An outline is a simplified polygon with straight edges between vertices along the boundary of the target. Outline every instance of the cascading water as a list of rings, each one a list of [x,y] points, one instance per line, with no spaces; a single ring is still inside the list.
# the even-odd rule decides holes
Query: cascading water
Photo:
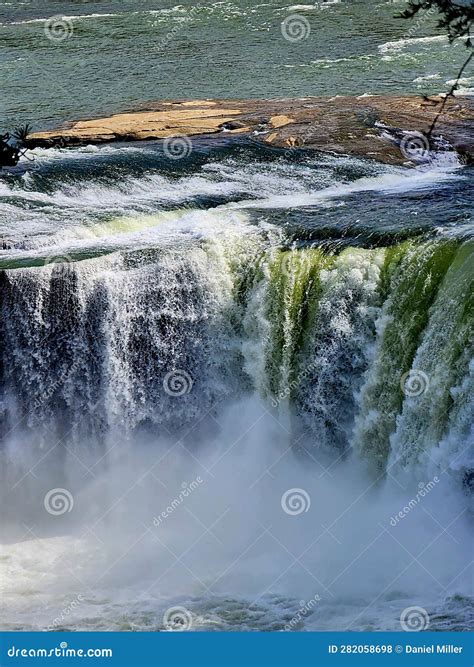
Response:
[[[206,528],[219,520],[215,512],[232,504],[233,530],[220,535],[222,547],[210,547],[186,565],[198,582],[187,583],[185,572],[173,580],[173,591],[181,590],[202,626],[280,629],[293,614],[303,572],[286,574],[285,554],[274,555],[257,585],[262,563],[280,544],[299,546],[313,556],[304,567],[317,570],[318,590],[327,601],[315,615],[315,627],[324,628],[327,613],[333,626],[365,627],[364,612],[376,595],[359,584],[365,572],[346,574],[368,549],[364,566],[378,572],[368,588],[391,593],[391,546],[368,548],[379,539],[372,531],[401,507],[394,485],[403,485],[408,494],[430,478],[442,478],[442,499],[432,491],[432,502],[456,506],[466,503],[472,471],[472,291],[473,241],[449,234],[372,243],[351,220],[341,233],[345,202],[332,199],[349,196],[350,182],[325,194],[326,173],[319,198],[322,221],[318,239],[303,217],[296,235],[289,218],[285,233],[278,217],[250,215],[260,200],[234,202],[236,183],[219,185],[230,201],[207,210],[151,211],[105,211],[113,220],[96,217],[87,222],[18,240],[11,252],[4,253],[0,278],[0,421],[2,477],[9,505],[2,510],[7,533],[18,539],[18,515],[43,545],[54,543],[62,560],[71,548],[84,549],[84,564],[72,576],[80,578],[87,600],[73,626],[102,628],[88,605],[100,604],[110,627],[154,628],[156,610],[141,590],[133,604],[139,616],[118,622],[110,608],[118,601],[94,602],[93,549],[58,541],[62,532],[75,534],[86,525],[102,544],[101,584],[108,581],[108,571],[127,554],[117,545],[144,524],[143,551],[132,570],[166,572],[166,555],[150,536],[159,506],[180,493],[180,483],[201,474],[206,480],[186,509]],[[43,497],[51,487],[71,489],[82,517],[45,525]],[[307,489],[317,516],[304,513],[299,524],[282,526],[280,498],[290,488]],[[175,554],[191,543],[184,538],[200,527],[187,524],[182,510],[180,519],[169,518],[156,537]],[[463,556],[454,545],[442,546],[451,567],[434,573],[446,595],[453,595],[452,580],[463,571]],[[258,541],[262,523],[276,543],[261,545],[244,566],[237,586],[226,570]],[[388,174],[354,183],[353,193],[386,188]],[[61,595],[36,622],[48,626],[54,608],[65,604],[64,584],[52,582]],[[47,193],[43,194],[33,224],[41,224],[42,205],[52,206],[59,217],[65,209]],[[19,626],[32,624],[10,589],[6,589]],[[21,198],[32,198],[31,184],[8,195],[23,216]],[[434,528],[406,520],[408,534],[432,535]],[[363,501],[364,526],[345,515]],[[24,573],[26,567],[14,547],[5,557]],[[279,179],[279,165],[274,170],[275,186],[289,190],[293,185]],[[320,549],[313,554],[314,529],[321,526]],[[320,231],[339,211],[330,236]],[[169,182],[170,200],[178,199],[178,185]],[[380,612],[380,627],[390,627],[386,610]],[[250,196],[241,174],[237,178],[243,196]],[[458,526],[457,536],[466,541],[467,526]],[[463,623],[457,610],[451,614],[456,628]],[[129,569],[118,572],[134,588]],[[269,212],[268,193],[263,193],[262,210]],[[345,557],[343,544],[351,544],[349,564]],[[160,589],[155,594],[164,601],[171,594]],[[224,159],[220,178],[230,177]],[[217,166],[204,172],[215,180]],[[448,605],[466,603],[450,596]]]
[[[68,264],[54,264],[41,268],[6,270],[2,276],[2,430],[7,435],[17,423],[34,432],[39,447],[52,434],[59,438],[69,430],[72,440],[120,429],[130,433],[139,428],[177,432],[219,402],[255,391],[273,405],[288,401],[295,409],[295,424],[314,432],[318,445],[337,451],[352,447],[382,471],[391,457],[421,464],[422,452],[436,449],[456,425],[470,395],[460,388],[468,381],[472,280],[469,269],[474,256],[472,243],[441,242],[407,243],[387,249],[366,250],[349,248],[338,253],[316,249],[264,250],[263,241],[254,235],[246,241],[206,241],[193,247],[125,253]],[[182,369],[194,387],[178,404],[164,385],[165,374]],[[428,386],[420,388],[421,399],[404,390],[402,376],[411,371],[426,373]]]

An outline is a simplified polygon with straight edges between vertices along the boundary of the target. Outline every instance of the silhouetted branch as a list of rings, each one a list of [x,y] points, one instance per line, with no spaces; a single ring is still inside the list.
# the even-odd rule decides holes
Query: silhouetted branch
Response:
[[[470,32],[474,18],[474,4],[469,0],[408,0],[408,7],[397,16],[406,19],[414,18],[421,11],[427,11],[433,9],[437,9],[440,15],[437,26],[445,30],[451,43],[458,38],[462,39],[466,38],[466,46],[471,47]]]
[[[443,113],[449,98],[453,97],[463,73],[472,59],[474,54],[472,50],[471,33],[472,24],[474,20],[474,3],[470,0],[408,0],[408,7],[397,16],[401,18],[412,19],[421,11],[428,11],[434,8],[438,10],[440,17],[437,24],[439,28],[445,29],[451,43],[457,39],[465,39],[465,44],[471,51],[458,73],[454,83],[443,99],[441,106],[425,136],[429,143],[433,132],[440,117]]]
[[[31,130],[29,123],[15,128],[12,134],[8,132],[0,135],[0,169],[9,166],[15,166],[26,151],[25,144],[27,137]]]
[[[471,52],[459,71],[455,81],[448,93],[446,95],[439,110],[430,127],[427,134],[428,139],[430,139],[433,131],[439,118],[442,114],[446,105],[447,101],[450,97],[454,97],[454,93],[457,89],[461,78],[464,71],[474,55],[473,50]]]

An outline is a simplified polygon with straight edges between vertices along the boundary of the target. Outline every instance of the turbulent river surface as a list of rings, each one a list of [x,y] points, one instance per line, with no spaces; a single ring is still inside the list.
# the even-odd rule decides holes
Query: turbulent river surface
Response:
[[[395,18],[405,4],[405,0],[320,0],[313,2],[230,0],[205,0],[195,3],[185,0],[80,0],[0,0],[0,79],[1,83],[0,114],[3,124],[31,123],[36,129],[79,117],[100,115],[132,107],[145,100],[223,98],[273,98],[327,95],[398,94],[441,93],[449,88],[466,57],[464,44],[450,44],[436,25],[436,13],[426,12],[413,22]],[[474,79],[471,68],[464,73],[458,92],[472,94]],[[288,25],[290,41],[283,38],[282,22],[296,16]]]
[[[399,627],[400,612],[414,605],[426,610],[432,628],[466,629],[471,621],[469,488],[472,478],[472,220],[472,170],[444,157],[413,170],[380,166],[361,160],[269,151],[248,142],[213,140],[194,142],[194,151],[182,160],[167,159],[160,144],[59,150],[34,150],[16,173],[0,180],[1,232],[6,248],[0,253],[1,337],[0,415],[4,534],[1,565],[4,603],[1,618],[3,628],[161,629],[168,608],[185,608],[194,629],[379,629]]]
[[[0,177],[0,464],[2,543],[0,555],[1,628],[11,630],[380,630],[418,627],[466,631],[472,624],[473,359],[473,170],[446,153],[412,169],[378,165],[366,160],[269,149],[225,136],[192,141],[192,151],[174,160],[157,143],[28,151],[18,166]],[[452,77],[465,52],[437,35],[430,17],[412,33],[393,19],[393,3],[339,2],[300,5],[205,2],[192,12],[190,3],[154,2],[33,2],[0,3],[2,114],[11,125],[22,119],[40,127],[67,118],[119,109],[138,100],[172,97],[264,97],[314,94],[440,91]],[[311,40],[282,46],[280,23],[291,12],[303,13],[311,25]],[[60,14],[74,27],[71,38],[41,41],[45,17]],[[157,36],[167,41],[166,50],[156,48]]]

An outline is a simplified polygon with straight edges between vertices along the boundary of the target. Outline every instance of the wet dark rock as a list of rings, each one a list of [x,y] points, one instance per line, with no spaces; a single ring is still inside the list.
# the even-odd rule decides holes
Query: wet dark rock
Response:
[[[106,142],[162,139],[179,135],[195,136],[225,131],[237,134],[252,135],[255,140],[284,149],[302,148],[374,159],[388,164],[407,164],[407,155],[400,150],[400,142],[393,141],[390,135],[412,133],[426,137],[441,107],[444,98],[436,97],[428,99],[416,96],[397,97],[385,96],[335,97],[270,100],[208,100],[147,103],[137,110],[108,117],[75,122],[54,130],[30,134],[25,144],[29,147],[41,147],[98,144]],[[474,101],[471,97],[458,97],[448,99],[428,143],[435,147],[442,142],[446,150],[457,151],[465,162],[474,163]]]

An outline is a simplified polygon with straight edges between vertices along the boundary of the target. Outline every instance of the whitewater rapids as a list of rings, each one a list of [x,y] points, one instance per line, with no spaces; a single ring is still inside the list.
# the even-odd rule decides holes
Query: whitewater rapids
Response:
[[[10,245],[0,255],[0,414],[3,546],[0,561],[3,629],[162,630],[165,611],[179,605],[190,613],[194,630],[398,629],[401,611],[415,605],[427,609],[431,629],[468,629],[472,612],[470,562],[472,523],[468,500],[472,481],[473,417],[472,310],[474,245],[465,224],[460,234],[440,225],[434,233],[402,235],[403,225],[374,240],[379,223],[368,224],[370,207],[386,197],[423,197],[425,206],[441,189],[458,187],[466,177],[458,165],[432,166],[408,176],[404,170],[377,171],[372,165],[326,159],[313,165],[262,164],[229,156],[177,177],[165,172],[129,176],[125,183],[60,182],[40,173],[0,183],[2,223]],[[364,222],[340,223],[350,206],[366,206]],[[49,493],[59,489],[66,506],[47,511]],[[353,176],[331,186],[340,169],[354,169]],[[57,155],[45,152],[40,158],[49,170]],[[20,221],[30,226],[27,238],[14,227]],[[309,226],[308,216],[316,216],[320,226]],[[285,504],[290,491],[298,504]],[[71,159],[88,159],[84,150]],[[289,218],[279,218],[286,205]]]

